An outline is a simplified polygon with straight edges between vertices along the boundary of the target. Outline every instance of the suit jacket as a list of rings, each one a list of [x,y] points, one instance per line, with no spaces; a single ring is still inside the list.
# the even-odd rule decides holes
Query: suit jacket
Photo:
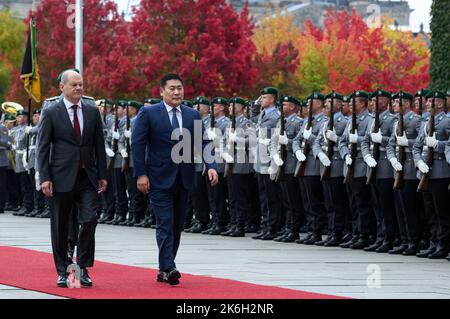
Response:
[[[174,184],[179,170],[180,171],[183,184],[186,189],[191,189],[195,186],[194,179],[195,174],[194,153],[194,124],[201,126],[201,139],[205,130],[199,112],[181,104],[182,122],[183,129],[189,130],[190,134],[190,140],[186,142],[190,143],[190,161],[178,163],[173,162],[171,155],[172,148],[179,142],[171,139],[173,129],[164,102],[141,108],[134,123],[134,129],[132,135],[132,150],[134,165],[134,173],[136,177],[146,175],[149,179],[151,189],[170,189]],[[210,163],[206,163],[208,169],[212,168],[216,169],[216,165],[214,161]],[[202,151],[208,143],[208,141],[202,139]],[[184,140],[189,137],[183,136]]]
[[[36,151],[38,163],[40,170],[40,182],[53,181],[54,192],[68,192],[72,190],[75,184],[79,169],[79,161],[82,160],[89,179],[96,190],[98,186],[99,179],[106,179],[106,157],[104,145],[104,139],[101,116],[97,108],[87,104],[82,100],[83,127],[81,143],[78,143],[67,110],[63,101],[60,101],[53,106],[43,110],[38,133],[39,146]]]

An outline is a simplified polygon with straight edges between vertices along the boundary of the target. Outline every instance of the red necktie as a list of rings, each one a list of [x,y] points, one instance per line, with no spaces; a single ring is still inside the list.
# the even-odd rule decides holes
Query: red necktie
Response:
[[[72,105],[72,107],[74,114],[74,118],[73,123],[75,136],[79,144],[80,142],[81,144],[81,131],[79,122],[77,112],[78,105]],[[79,167],[82,168],[84,167],[82,159],[80,157]],[[81,154],[80,155],[81,157]]]

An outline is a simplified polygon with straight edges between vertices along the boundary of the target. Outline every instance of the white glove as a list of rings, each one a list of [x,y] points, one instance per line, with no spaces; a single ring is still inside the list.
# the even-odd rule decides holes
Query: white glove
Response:
[[[328,130],[327,129],[326,134],[325,133],[327,139],[333,142],[337,142],[337,140],[338,138],[336,133],[334,129],[332,130]]]
[[[208,140],[214,140],[216,137],[217,136],[215,132],[215,129],[209,128],[208,128],[206,132],[207,132],[207,136]]]
[[[277,166],[281,166],[285,163],[284,162],[280,156],[278,155],[280,154],[274,154],[272,158],[273,158],[273,160]]]
[[[120,153],[121,154],[123,158],[127,158],[128,156],[128,152],[127,154],[126,150],[121,150]]]
[[[15,144],[11,144],[11,150],[15,151],[16,149],[16,145]]]
[[[390,162],[395,171],[399,172],[403,170],[403,166],[402,165],[397,159],[397,158],[394,157],[390,159]]]
[[[115,153],[111,150],[113,149],[107,148],[105,150],[108,157],[114,157],[115,155]]]
[[[436,147],[438,144],[438,140],[436,138],[435,132],[432,137],[427,136],[425,139],[425,142],[427,146],[432,148],[436,148]]]
[[[26,126],[25,128],[25,132],[26,134],[30,134],[30,133],[32,129],[32,127],[30,126]]]
[[[407,147],[408,145],[408,137],[407,139],[406,135],[404,131],[403,136],[397,136],[397,144],[398,146],[402,146]]]
[[[287,145],[288,143],[288,138],[286,134],[282,134],[284,135],[279,135],[279,143],[283,145]]]
[[[318,157],[320,161],[325,167],[329,167],[331,164],[330,160],[326,154],[322,152],[318,154]]]
[[[304,154],[301,150],[297,150],[295,153],[296,157],[299,162],[302,162],[306,160],[306,156]]]
[[[22,156],[22,162],[23,166],[27,171],[28,167],[28,163],[26,158],[27,154],[25,152]]]
[[[370,167],[372,167],[370,168],[376,167],[377,163],[374,158],[370,155],[366,155],[364,158],[365,163]]]
[[[381,144],[382,140],[382,135],[380,131],[379,131],[375,133],[371,133],[371,138],[372,142],[376,143]]]
[[[349,133],[349,142],[353,144],[356,144],[358,141],[358,135],[356,132],[355,134]]]
[[[270,142],[270,139],[264,138],[258,138],[258,143],[264,145],[264,146],[268,146]]]
[[[230,141],[234,143],[235,142],[236,142],[237,137],[236,133],[231,130],[230,131],[228,137]]]
[[[429,172],[429,166],[422,160],[420,160],[417,165],[418,169],[422,172],[421,173],[425,174]]]
[[[125,130],[124,133],[125,138],[129,138],[127,139],[131,138],[131,130]]]
[[[271,164],[268,169],[268,174],[270,175],[272,175],[278,172],[277,171],[274,167],[273,168]]]
[[[353,161],[350,155],[348,153],[345,157],[345,161],[347,166],[351,166]]]
[[[305,129],[303,133],[303,138],[307,140],[309,139],[312,133],[312,127],[308,129]]]
[[[119,140],[120,136],[119,132],[118,131],[114,131],[112,135],[112,138],[118,140]]]
[[[41,186],[39,177],[39,173],[37,170],[35,173],[35,187],[37,191],[40,191],[41,190]]]
[[[234,162],[234,158],[229,154],[227,153],[223,153],[222,156],[224,160],[228,163],[232,163]]]

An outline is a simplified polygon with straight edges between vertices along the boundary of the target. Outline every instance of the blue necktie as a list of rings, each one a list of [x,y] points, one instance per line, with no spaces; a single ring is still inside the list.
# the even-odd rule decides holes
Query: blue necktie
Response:
[[[178,120],[176,114],[176,110],[177,112],[176,108],[173,108],[172,111],[172,120],[171,122],[173,129],[178,129],[180,128]]]

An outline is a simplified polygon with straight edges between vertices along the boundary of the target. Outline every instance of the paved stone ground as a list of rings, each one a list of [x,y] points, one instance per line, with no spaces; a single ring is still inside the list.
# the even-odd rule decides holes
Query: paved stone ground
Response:
[[[432,260],[357,251],[339,248],[329,248],[268,241],[252,240],[248,234],[246,238],[230,238],[226,237],[184,233],[177,261],[177,267],[182,272],[237,280],[254,283],[356,298],[450,298],[450,262],[443,260]],[[154,229],[104,225],[99,225],[96,234],[96,259],[115,263],[153,268],[157,268],[157,249]],[[17,217],[8,212],[0,216],[0,245],[22,247],[51,253],[49,219]],[[55,298],[55,296],[0,285],[0,298]],[[366,282],[377,283],[369,278],[368,266],[380,269],[380,287],[369,287]],[[92,273],[95,281],[95,267]]]

